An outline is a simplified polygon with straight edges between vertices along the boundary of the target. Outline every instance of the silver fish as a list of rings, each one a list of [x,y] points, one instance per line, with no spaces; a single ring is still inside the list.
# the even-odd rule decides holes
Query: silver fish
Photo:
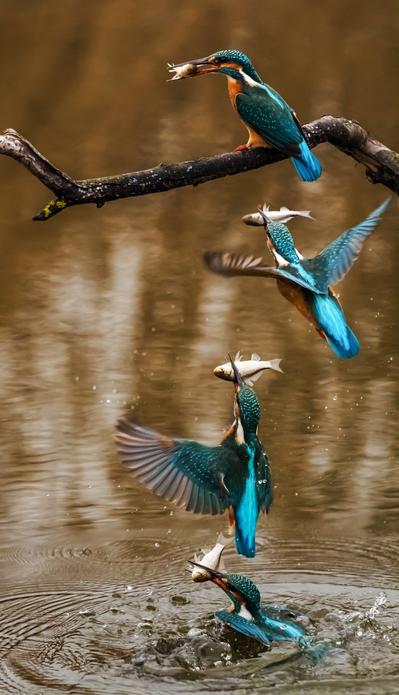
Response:
[[[222,558],[222,554],[226,545],[231,542],[232,539],[226,539],[223,534],[219,534],[215,546],[210,550],[201,550],[204,554],[201,560],[195,553],[193,561],[198,562],[212,570],[224,570],[224,567]],[[205,569],[194,566],[191,575],[193,581],[198,582],[202,582],[210,579],[210,574]]]
[[[189,63],[182,65],[175,66],[174,64],[168,63],[167,66],[169,72],[174,75],[167,81],[179,80],[194,76],[198,73],[198,68],[196,65]]]
[[[252,386],[254,382],[258,380],[264,370],[271,369],[283,373],[283,371],[280,367],[281,359],[275,359],[268,361],[262,360],[260,356],[256,353],[252,353],[251,359],[242,361],[242,356],[239,350],[234,358],[234,362],[238,371],[246,384]],[[231,364],[230,362],[217,366],[214,370],[215,375],[222,379],[232,381],[234,376]]]
[[[294,211],[284,206],[279,209],[281,210],[270,210],[270,206],[263,204],[263,211],[271,221],[276,222],[287,223],[295,217],[302,217],[314,220],[309,210],[304,210]],[[264,222],[260,212],[249,214],[242,216],[242,221],[246,224],[252,226],[263,226]]]

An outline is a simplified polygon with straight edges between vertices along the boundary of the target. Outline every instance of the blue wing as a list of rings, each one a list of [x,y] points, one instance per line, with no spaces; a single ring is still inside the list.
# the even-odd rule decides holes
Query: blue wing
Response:
[[[380,221],[383,214],[392,200],[392,197],[388,198],[365,219],[361,223],[346,231],[322,250],[318,255],[313,258],[302,261],[303,268],[311,273],[315,280],[319,289],[325,292],[329,285],[334,285],[342,279],[350,269],[357,259],[368,236],[373,232]]]
[[[269,647],[271,643],[267,636],[260,626],[255,623],[244,618],[235,613],[232,613],[226,610],[216,612],[215,615],[218,619],[232,627],[236,631],[248,637],[253,638]]]
[[[256,486],[260,505],[260,509],[268,514],[273,498],[272,479],[270,466],[267,454],[259,443],[260,451],[257,458],[256,469]]]
[[[208,447],[193,441],[166,437],[149,428],[141,426],[133,420],[124,419],[119,421],[115,438],[121,460],[138,480],[160,496],[195,513],[212,514],[221,514],[229,504],[229,498],[223,483],[223,476],[230,466],[237,464],[235,454],[225,446]]]
[[[227,252],[212,251],[205,252],[203,258],[208,268],[215,273],[227,276],[235,276],[239,275],[246,276],[271,277],[275,279],[286,280],[313,292],[323,294],[326,292],[317,287],[310,273],[303,268],[303,262],[296,264],[289,264],[283,268],[277,268],[268,266],[262,257],[246,256]]]
[[[238,93],[236,97],[236,105],[238,113],[243,120],[247,124],[266,141],[288,156],[300,156],[300,145],[304,139],[302,133],[294,119],[289,106],[272,89],[265,86],[264,91],[258,87],[255,94]]]

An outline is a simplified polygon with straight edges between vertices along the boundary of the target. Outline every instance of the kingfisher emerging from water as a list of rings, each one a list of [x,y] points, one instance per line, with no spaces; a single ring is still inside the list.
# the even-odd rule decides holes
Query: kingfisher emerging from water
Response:
[[[119,421],[115,438],[122,461],[140,481],[160,496],[195,513],[210,514],[221,514],[228,508],[230,525],[235,527],[235,539],[237,552],[250,558],[256,555],[255,536],[257,522],[260,511],[267,513],[272,501],[272,488],[270,467],[267,455],[257,435],[260,416],[260,405],[255,391],[245,384],[236,366],[232,360],[234,375],[234,420],[218,446],[206,446],[194,441],[168,437],[146,427],[141,426],[131,419],[123,419]]]
[[[261,598],[259,590],[253,581],[245,576],[237,574],[224,574],[193,561],[189,562],[207,572],[210,580],[225,591],[231,602],[227,609],[216,612],[215,616],[241,634],[251,637],[262,643],[270,649],[272,642],[277,641],[295,640],[303,647],[310,645],[310,639],[306,634],[304,627],[296,620],[300,620],[301,614],[283,607],[261,604]]]
[[[272,146],[291,159],[301,180],[310,182],[319,178],[322,171],[320,163],[310,150],[301,125],[294,111],[275,90],[264,82],[254,68],[249,58],[244,54],[236,50],[222,50],[205,57],[176,65],[169,65],[170,72],[174,73],[173,79],[178,79],[211,73],[227,75],[228,91],[232,105],[249,132],[249,138],[247,143],[235,149],[242,150],[251,148]]]
[[[292,237],[286,225],[269,221],[264,210],[258,209],[264,220],[268,247],[275,259],[275,267],[268,267],[264,259],[221,252],[206,252],[203,258],[211,271],[224,275],[231,276],[239,275],[269,277],[276,279],[279,292],[296,307],[314,327],[321,337],[325,339],[338,357],[345,358],[352,358],[360,351],[360,343],[346,321],[344,313],[332,287],[344,277],[358,257],[366,239],[374,230],[392,199],[388,198],[365,219],[361,223],[346,231],[327,246],[316,256],[306,259],[297,251]]]

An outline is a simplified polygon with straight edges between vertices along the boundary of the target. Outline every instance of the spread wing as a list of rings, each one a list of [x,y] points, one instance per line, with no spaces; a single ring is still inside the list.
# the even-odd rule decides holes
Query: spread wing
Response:
[[[227,276],[234,276],[241,275],[248,276],[269,277],[286,280],[318,294],[323,294],[326,292],[321,290],[316,286],[310,273],[302,269],[303,263],[298,263],[295,267],[293,264],[289,264],[283,268],[276,268],[271,266],[267,266],[263,258],[259,257],[239,255],[227,252],[210,251],[204,253],[204,260],[208,268],[215,273]]]
[[[354,227],[346,231],[322,250],[318,255],[313,258],[303,261],[302,265],[305,270],[309,270],[315,279],[319,288],[324,290],[342,280],[359,256],[365,241],[368,237],[375,229],[382,216],[392,200],[390,196],[364,220]]]
[[[273,90],[262,93],[259,88],[258,94],[251,94],[239,93],[236,97],[236,107],[241,118],[257,133],[267,142],[275,147],[287,156],[296,156],[300,154],[300,145],[303,140],[303,136],[296,123],[289,108],[282,99],[275,98]]]
[[[264,631],[254,622],[246,619],[240,616],[235,613],[231,613],[227,610],[221,610],[214,615],[223,622],[229,625],[238,632],[248,637],[254,638],[269,647],[271,643]]]
[[[195,513],[210,514],[222,514],[229,503],[228,493],[223,484],[223,477],[229,466],[236,463],[235,454],[225,446],[208,447],[194,441],[166,437],[149,428],[141,426],[132,419],[123,419],[118,422],[115,438],[119,454],[123,462],[139,481],[160,496]]]
[[[261,510],[268,514],[273,498],[273,493],[271,471],[267,454],[259,442],[260,451],[257,457],[256,470],[256,486]]]

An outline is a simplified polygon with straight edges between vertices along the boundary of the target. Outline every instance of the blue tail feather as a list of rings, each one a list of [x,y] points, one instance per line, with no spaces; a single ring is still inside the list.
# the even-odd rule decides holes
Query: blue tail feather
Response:
[[[315,294],[312,299],[314,315],[318,326],[324,333],[328,343],[338,357],[349,359],[357,355],[360,349],[360,344],[356,336],[347,324],[343,311],[336,299],[330,295],[325,296]]]
[[[319,178],[322,172],[322,168],[320,162],[310,150],[305,140],[303,140],[300,146],[300,157],[292,157],[291,160],[301,180],[309,182],[313,181]]]
[[[239,554],[245,557],[255,557],[256,551],[255,534],[250,538],[247,534],[245,537],[241,534],[238,526],[236,524],[235,533],[235,539],[236,549]]]
[[[255,465],[254,461],[255,451],[248,447],[248,472],[242,496],[235,510],[235,539],[237,552],[246,557],[254,557],[256,553],[256,548],[255,537],[259,508],[258,498],[256,488]]]

